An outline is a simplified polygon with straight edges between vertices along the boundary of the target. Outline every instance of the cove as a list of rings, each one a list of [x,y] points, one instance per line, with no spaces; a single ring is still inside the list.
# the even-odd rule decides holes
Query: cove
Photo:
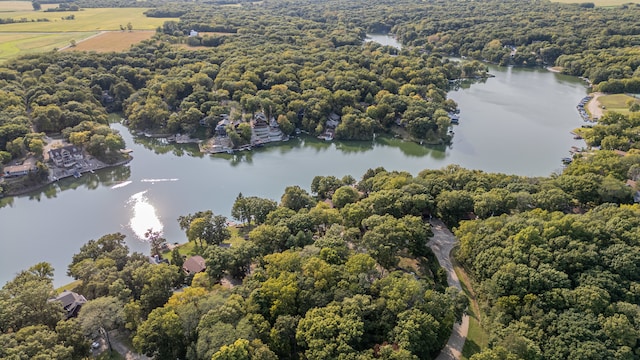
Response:
[[[575,107],[586,92],[584,84],[578,79],[536,69],[503,68],[490,66],[490,72],[496,76],[482,83],[466,84],[448,94],[460,105],[460,124],[453,127],[455,133],[451,147],[431,148],[389,137],[378,136],[373,142],[325,142],[311,137],[293,138],[287,142],[233,155],[203,155],[195,145],[166,145],[156,140],[133,137],[123,125],[112,124],[121,133],[134,158],[128,165],[85,174],[79,179],[65,179],[28,195],[0,199],[0,285],[11,279],[16,273],[42,261],[50,262],[55,268],[54,285],[60,286],[70,281],[66,274],[66,267],[84,243],[110,233],[123,232],[130,250],[148,254],[149,247],[142,236],[149,227],[161,232],[169,242],[184,242],[187,238],[176,222],[179,216],[209,209],[228,217],[235,198],[241,192],[246,196],[257,196],[279,200],[286,186],[299,185],[308,190],[315,175],[354,176],[357,180],[367,169],[381,166],[389,170],[407,171],[415,175],[423,169],[438,169],[450,164],[458,164],[466,168],[531,176],[547,176],[556,171],[561,171],[561,158],[567,156],[571,146],[584,146],[581,142],[574,140],[569,131],[583,124]]]

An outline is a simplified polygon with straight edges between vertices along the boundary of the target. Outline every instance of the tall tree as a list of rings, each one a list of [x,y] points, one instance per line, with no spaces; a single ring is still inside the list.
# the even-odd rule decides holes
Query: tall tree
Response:
[[[107,343],[110,352],[113,350],[109,333],[112,330],[119,329],[124,323],[123,310],[124,304],[115,297],[107,296],[92,300],[83,305],[78,318],[79,323],[85,334],[93,337],[100,336],[104,338]]]

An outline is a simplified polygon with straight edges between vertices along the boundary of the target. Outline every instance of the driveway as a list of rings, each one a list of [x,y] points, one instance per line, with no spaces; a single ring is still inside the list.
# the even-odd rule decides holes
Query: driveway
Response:
[[[132,351],[122,340],[122,335],[118,334],[117,331],[110,332],[110,337],[111,343],[113,350],[117,352],[121,355],[127,360],[150,360],[152,359],[142,354],[138,354]],[[108,348],[105,341],[101,341],[102,345],[99,352],[108,351]]]
[[[440,265],[445,269],[447,276],[447,284],[456,288],[462,290],[459,280],[454,270],[450,257],[451,250],[454,248],[458,241],[445,225],[438,219],[432,219],[430,222],[434,235],[432,239],[427,244],[432,250],[436,256]],[[464,314],[461,323],[455,323],[453,329],[452,333],[447,343],[435,360],[456,360],[460,359],[468,331],[469,323],[469,316]]]

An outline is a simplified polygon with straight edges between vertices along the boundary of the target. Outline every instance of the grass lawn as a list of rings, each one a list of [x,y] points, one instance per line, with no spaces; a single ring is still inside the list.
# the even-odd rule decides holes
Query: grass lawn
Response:
[[[0,32],[0,62],[5,61],[20,54],[37,53],[49,51],[67,46],[71,40],[80,40],[96,34],[96,32],[76,32],[36,34],[38,33],[4,33]]]
[[[600,7],[615,6],[617,6],[630,3],[640,3],[640,0],[553,0],[553,2],[566,3],[580,3],[591,2]]]
[[[110,30],[119,31],[121,25],[126,27],[127,23],[131,23],[134,30],[154,30],[166,21],[179,19],[175,18],[151,18],[147,17],[142,13],[148,9],[142,8],[89,8],[79,11],[71,12],[60,12],[28,11],[14,12],[7,16],[16,19],[26,18],[30,20],[48,18],[50,22],[32,22],[8,24],[3,24],[0,30],[4,32],[77,32],[106,31]],[[61,20],[66,17],[74,14],[75,20]]]
[[[599,97],[598,100],[602,107],[603,105],[606,111],[612,111],[627,115],[629,112],[629,106],[627,105],[627,101],[636,99],[634,100],[640,104],[640,99],[631,97],[631,96],[624,94],[613,94],[609,95],[604,95]]]

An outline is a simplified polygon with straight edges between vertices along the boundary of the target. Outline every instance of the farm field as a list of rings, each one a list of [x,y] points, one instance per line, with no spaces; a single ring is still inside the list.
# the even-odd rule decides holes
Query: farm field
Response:
[[[133,26],[133,30],[154,30],[166,21],[178,19],[164,18],[148,18],[143,13],[147,8],[93,8],[72,12],[61,12],[25,11],[13,12],[8,16],[3,17],[34,19],[48,18],[50,22],[33,22],[6,24],[0,25],[0,32],[72,32],[97,31],[120,30],[120,25],[125,26],[130,22]],[[66,17],[74,14],[75,20],[61,20]]]
[[[142,8],[94,8],[73,12],[55,12],[33,11],[31,1],[0,1],[0,18],[7,18],[35,20],[45,18],[51,20],[47,22],[29,22],[0,25],[0,63],[21,54],[43,52],[66,48],[73,39],[77,44],[75,50],[100,51],[121,51],[129,48],[132,44],[151,37],[156,28],[160,26],[166,21],[179,19],[167,18],[147,18],[143,13],[148,9]],[[96,42],[92,37],[103,31],[116,33],[120,35],[111,34],[101,38],[102,44]],[[134,32],[126,32],[127,36],[122,34],[120,27],[128,24],[132,24]],[[69,15],[74,15],[74,20],[62,20]],[[85,43],[82,39],[89,39]]]
[[[53,33],[0,33],[0,62],[3,62],[20,54],[24,54],[50,51],[54,49],[59,49],[69,45],[70,41],[82,39],[97,34],[97,32],[75,32]]]
[[[634,98],[628,95],[624,94],[612,94],[610,95],[603,95],[598,98],[600,105],[605,107],[605,111],[611,111],[620,113],[625,115],[629,114],[629,107],[626,103],[630,100],[633,100]],[[635,101],[640,103],[640,99],[635,98]]]
[[[0,1],[0,17],[8,17],[7,14],[3,14],[6,12],[25,11],[33,11],[33,7],[31,1]],[[42,4],[41,7],[44,10],[57,7],[57,4]]]
[[[75,47],[67,47],[62,50],[65,51],[93,51],[100,52],[121,51],[128,50],[132,45],[152,37],[155,33],[155,31],[135,31],[131,32],[125,31],[107,31],[78,42]]]
[[[595,6],[603,7],[612,6],[617,6],[625,4],[634,3],[639,4],[640,0],[592,0],[588,1],[580,0],[553,0],[553,2],[566,3],[580,3],[591,2],[595,4]]]

